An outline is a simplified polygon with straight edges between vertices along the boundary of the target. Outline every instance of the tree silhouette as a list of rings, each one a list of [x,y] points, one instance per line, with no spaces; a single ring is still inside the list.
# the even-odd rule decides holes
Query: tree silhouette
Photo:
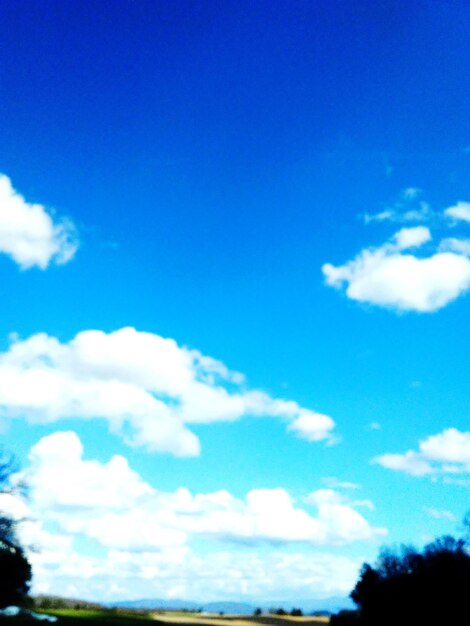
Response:
[[[9,546],[0,539],[0,609],[7,606],[21,604],[29,591],[29,584],[31,577],[31,567],[21,548],[17,546]]]
[[[15,604],[20,604],[28,594],[31,577],[31,567],[16,537],[16,525],[14,520],[4,514],[0,514],[0,608]],[[0,456],[0,494],[10,493],[14,491],[11,484],[11,476],[15,469],[12,457],[1,451]]]
[[[468,591],[470,587],[470,559],[465,540],[447,536],[439,539],[428,545],[420,553],[410,546],[402,546],[399,550],[383,549],[375,566],[364,564],[359,579],[351,595],[359,610],[359,623],[365,626],[388,626],[399,624],[405,626],[439,622],[453,624],[463,623],[464,616],[468,613]]]
[[[292,608],[291,612],[290,613],[291,616],[299,617],[303,616],[303,613],[301,609],[299,608]]]

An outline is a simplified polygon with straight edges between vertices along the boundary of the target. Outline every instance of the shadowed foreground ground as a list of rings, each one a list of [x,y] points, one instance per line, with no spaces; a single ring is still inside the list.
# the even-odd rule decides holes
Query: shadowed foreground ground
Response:
[[[153,622],[155,626],[176,626],[180,624],[186,626],[286,626],[324,626],[329,622],[328,618],[318,617],[300,617],[265,615],[257,616],[224,615],[208,614],[197,614],[174,612],[155,612],[147,614],[129,614],[84,610],[62,609],[47,611],[47,614],[54,615],[59,618],[56,626],[143,626],[142,621]],[[24,617],[0,617],[0,626],[48,626],[48,622],[43,622]]]

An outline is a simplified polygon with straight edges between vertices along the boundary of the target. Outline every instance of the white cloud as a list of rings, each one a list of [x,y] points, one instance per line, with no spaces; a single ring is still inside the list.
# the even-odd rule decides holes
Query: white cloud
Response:
[[[339,545],[359,541],[370,540],[385,533],[385,529],[373,528],[345,497],[331,489],[322,489],[312,492],[304,501],[317,510],[315,515],[296,504],[291,495],[283,488],[250,490],[242,500],[223,490],[206,494],[192,494],[187,488],[180,488],[173,492],[158,491],[140,478],[129,466],[125,458],[117,455],[105,463],[83,459],[83,448],[76,434],[70,431],[55,433],[43,438],[30,451],[30,466],[23,475],[30,488],[32,508],[57,525],[67,534],[83,534],[108,548],[127,550],[159,550],[165,547],[184,545],[194,534],[221,540],[248,543],[270,542],[275,543],[302,542],[314,545]]]
[[[457,204],[447,208],[444,212],[445,215],[455,220],[461,221],[470,222],[470,202],[459,201]]]
[[[69,220],[54,221],[53,217],[42,204],[29,204],[12,186],[10,179],[5,174],[0,174],[0,251],[8,255],[24,270],[36,266],[44,270],[52,260],[59,265],[72,260],[78,246],[75,228]]]
[[[337,289],[345,289],[346,296],[353,300],[399,311],[433,312],[445,306],[470,288],[470,260],[463,255],[452,252],[439,252],[427,257],[419,257],[402,251],[412,247],[417,247],[429,241],[431,236],[427,228],[419,226],[414,228],[404,228],[394,235],[390,241],[377,248],[364,249],[352,260],[338,267],[328,263],[321,267],[327,284]]]
[[[26,502],[17,494],[5,492],[0,492],[0,512],[6,517],[15,521],[19,521],[28,515],[28,508]]]
[[[418,451],[408,451],[403,454],[386,454],[376,457],[373,461],[389,469],[400,471],[416,476],[435,474],[449,474],[470,473],[470,432],[462,432],[454,428],[449,428],[420,442]]]
[[[374,461],[386,468],[407,473],[414,476],[421,476],[433,473],[433,469],[429,462],[417,453],[409,451],[404,454],[386,454],[376,457]]]
[[[237,420],[247,416],[275,417],[284,421],[300,436],[312,441],[329,440],[335,424],[330,417],[299,406],[296,402],[273,398],[259,390],[247,390],[240,374],[231,372],[221,363],[196,351],[179,346],[174,340],[128,327],[108,334],[95,330],[80,332],[70,343],[61,343],[55,338],[41,333],[23,341],[15,340],[8,351],[0,354],[0,418],[24,417],[36,423],[55,422],[63,418],[106,419],[114,432],[122,434],[127,443],[177,455],[198,455],[200,447],[199,440],[187,425]]]
[[[34,492],[35,504],[42,509],[51,509],[58,505],[62,508],[73,509],[88,509],[121,510],[127,509],[132,503],[153,493],[153,489],[139,477],[137,473],[130,469],[127,460],[119,455],[114,455],[108,463],[102,464],[96,461],[83,460],[83,447],[75,432],[65,431],[42,438],[31,450],[30,455],[31,468],[28,473],[28,485]]]
[[[453,463],[465,465],[470,471],[470,432],[461,432],[454,428],[449,428],[441,433],[429,437],[421,443],[419,447],[422,454],[428,459],[442,463]]]
[[[329,416],[309,411],[302,411],[299,417],[295,418],[289,426],[288,429],[294,432],[300,437],[309,441],[317,441],[325,439],[325,435],[330,429],[331,419]]]
[[[432,239],[431,234],[428,228],[423,226],[416,226],[418,227],[407,228],[403,228],[394,235],[394,239],[398,250],[402,250],[414,247],[418,247],[431,240]]]

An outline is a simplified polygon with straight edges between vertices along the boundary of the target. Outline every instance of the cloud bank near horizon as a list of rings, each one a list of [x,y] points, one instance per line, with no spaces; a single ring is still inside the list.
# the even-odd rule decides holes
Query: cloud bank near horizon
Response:
[[[0,509],[19,520],[20,539],[27,548],[35,570],[35,593],[54,591],[73,596],[74,590],[93,598],[106,580],[110,588],[101,590],[105,599],[122,595],[128,584],[146,588],[150,594],[166,597],[206,597],[208,577],[214,584],[211,591],[217,598],[243,596],[261,597],[278,596],[283,590],[298,593],[314,583],[318,597],[347,593],[357,575],[359,561],[333,553],[318,551],[359,542],[374,542],[385,536],[388,530],[372,526],[358,509],[374,509],[369,501],[351,499],[332,489],[319,488],[298,499],[283,488],[253,489],[240,498],[225,489],[209,493],[194,493],[184,487],[165,492],[143,480],[122,455],[115,455],[103,462],[84,458],[84,447],[74,431],[59,431],[41,438],[30,450],[28,466],[15,476],[16,481],[26,481],[29,486],[28,503],[10,494],[0,494]],[[282,551],[286,546],[304,545],[302,552]],[[210,548],[196,548],[199,538],[210,544]],[[264,554],[263,545],[270,549]]]

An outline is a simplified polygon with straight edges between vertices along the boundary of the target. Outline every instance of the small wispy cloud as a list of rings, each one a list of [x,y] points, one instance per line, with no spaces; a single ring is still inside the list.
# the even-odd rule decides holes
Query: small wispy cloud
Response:
[[[335,477],[324,477],[321,482],[330,488],[334,489],[338,489],[357,490],[361,488],[359,484],[354,482],[346,481],[342,481]]]
[[[415,187],[408,187],[403,190],[402,193],[403,198],[407,200],[413,200],[421,196],[423,192],[421,188]]]
[[[361,214],[365,224],[377,222],[408,223],[415,222],[422,222],[430,220],[434,215],[429,204],[422,199],[423,191],[417,187],[409,187],[402,190],[397,199],[384,209],[376,213],[367,213]]]
[[[470,239],[466,238],[458,239],[460,238],[446,238],[441,241],[439,245],[439,250],[445,252],[452,252],[465,255],[470,257]]]
[[[443,484],[454,485],[465,488],[469,488],[470,490],[470,478],[466,479],[467,478],[458,478],[450,476],[444,476],[442,480]]]
[[[445,520],[453,522],[457,521],[456,516],[448,510],[439,509],[429,507],[424,510],[431,518],[439,520]]]

